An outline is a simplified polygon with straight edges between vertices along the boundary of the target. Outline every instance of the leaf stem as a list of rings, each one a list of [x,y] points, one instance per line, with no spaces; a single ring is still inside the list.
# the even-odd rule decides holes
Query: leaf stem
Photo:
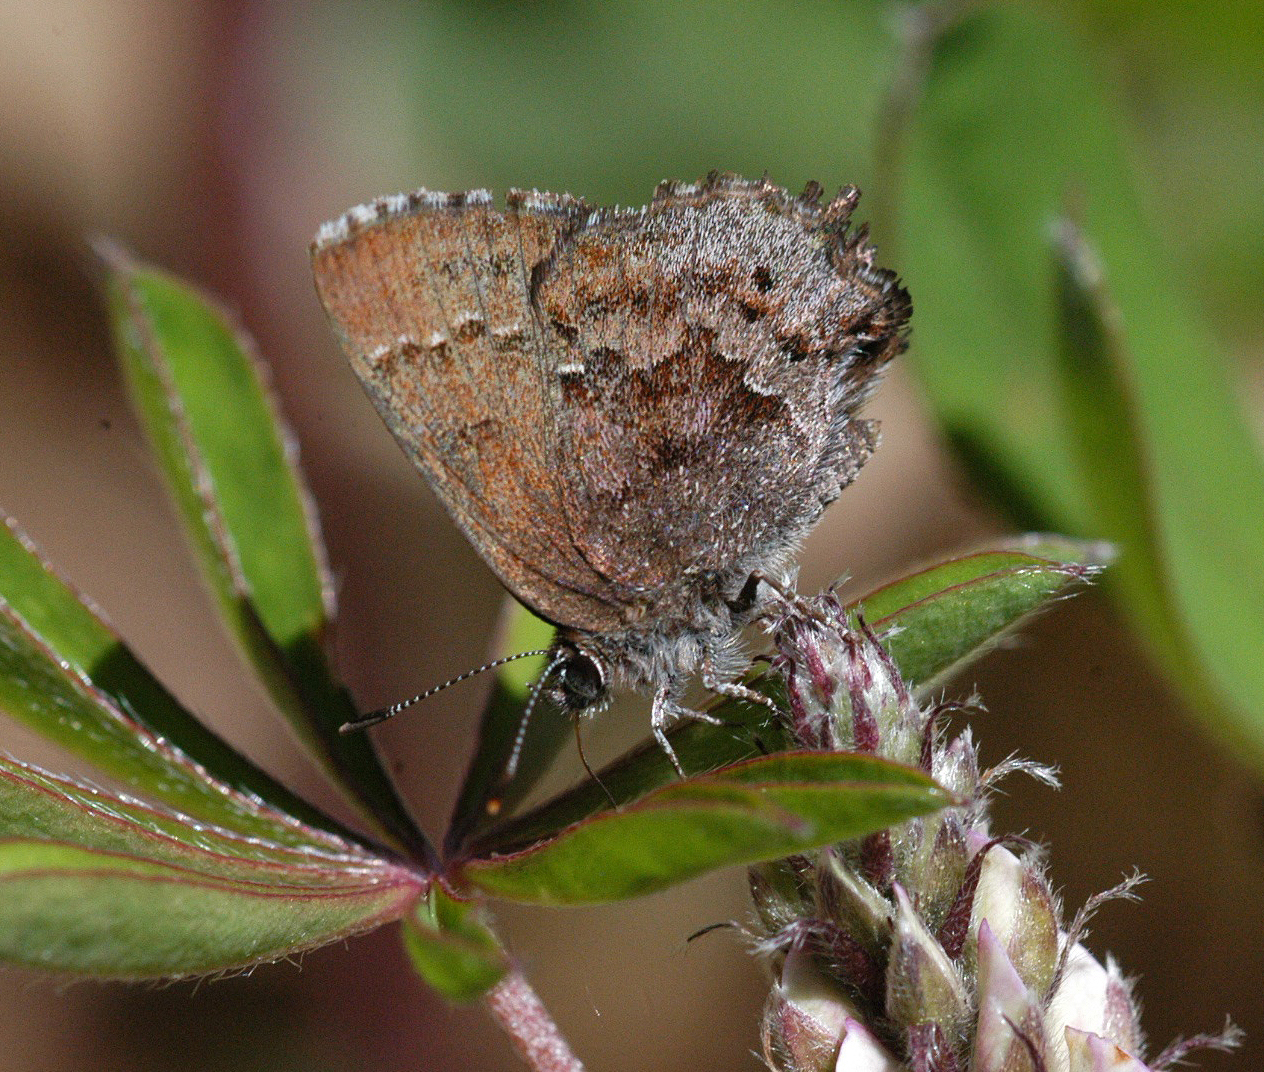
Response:
[[[486,994],[485,1002],[491,1014],[510,1037],[518,1053],[533,1072],[583,1072],[584,1065],[572,1053],[567,1042],[539,997],[520,971],[514,969]]]

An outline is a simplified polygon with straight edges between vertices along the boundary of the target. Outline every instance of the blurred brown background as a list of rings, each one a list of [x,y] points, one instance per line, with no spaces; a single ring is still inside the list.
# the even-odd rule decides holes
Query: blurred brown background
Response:
[[[305,248],[317,224],[353,204],[402,189],[536,186],[638,204],[662,177],[693,178],[718,165],[786,183],[864,181],[846,95],[875,73],[848,52],[848,5],[673,5],[314,3],[0,0],[0,501],[187,704],[276,773],[316,798],[325,793],[220,634],[114,375],[85,239],[104,232],[221,295],[255,333],[302,446],[340,588],[340,664],[364,707],[388,702],[480,663],[503,595],[385,433],[337,351],[312,292]],[[1137,974],[1156,1051],[1174,1034],[1217,1028],[1228,1011],[1250,1034],[1239,1058],[1206,1057],[1204,1069],[1264,1065],[1264,816],[1259,783],[1196,733],[1097,595],[1064,603],[967,676],[988,704],[975,727],[992,762],[1015,750],[1063,770],[1061,794],[1015,780],[997,804],[997,826],[1050,841],[1053,874],[1071,908],[1136,866],[1151,876],[1142,905],[1111,905],[1096,919],[1090,944]],[[0,973],[0,1069],[460,1069],[516,1067],[510,1051],[480,1010],[450,1010],[412,978],[391,929],[238,979],[157,987],[61,983],[11,969]],[[718,933],[686,946],[691,931],[746,913],[743,875],[735,870],[638,902],[586,911],[497,910],[514,949],[591,1069],[758,1069],[756,1021],[766,984],[734,938]],[[1231,266],[1200,295],[1261,416],[1262,261],[1233,241],[1244,204],[1259,218],[1264,96],[1253,57],[1198,35],[1201,6],[1087,3],[1063,6],[1102,45],[1138,128],[1143,171],[1207,218],[1187,255]],[[874,408],[886,431],[881,451],[813,536],[802,562],[805,591],[848,572],[856,592],[912,565],[1004,531],[944,458],[904,369],[895,369]],[[429,830],[441,828],[473,730],[478,691],[453,689],[379,734]],[[644,732],[644,711],[633,706],[591,728],[597,754]],[[0,746],[59,770],[71,765],[30,736],[3,725]]]

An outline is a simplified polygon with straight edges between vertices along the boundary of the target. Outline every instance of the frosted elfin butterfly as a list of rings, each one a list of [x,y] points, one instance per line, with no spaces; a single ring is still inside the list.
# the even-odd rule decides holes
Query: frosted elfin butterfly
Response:
[[[311,248],[317,292],[352,364],[385,423],[475,548],[515,597],[557,627],[543,686],[567,712],[601,707],[616,686],[651,690],[653,732],[675,762],[664,729],[680,716],[704,717],[683,707],[684,688],[695,675],[712,691],[743,696],[740,632],[765,606],[772,588],[788,580],[800,541],[871,455],[877,427],[857,416],[888,361],[904,349],[912,302],[892,272],[875,266],[866,230],[849,225],[859,192],[849,186],[825,204],[815,182],[797,197],[766,181],[714,173],[700,183],[663,182],[647,206],[632,210],[594,208],[572,196],[511,189],[502,210],[483,189],[455,195],[420,191],[363,205],[321,228]]]

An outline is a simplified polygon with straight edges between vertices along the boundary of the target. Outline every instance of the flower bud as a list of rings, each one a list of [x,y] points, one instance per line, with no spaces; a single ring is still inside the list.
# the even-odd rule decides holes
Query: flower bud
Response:
[[[1067,1072],[1151,1072],[1150,1068],[1141,1061],[1110,1041],[1091,1033],[1068,1028],[1065,1040],[1068,1052]]]
[[[969,1009],[965,985],[957,969],[922,921],[906,892],[897,884],[894,888],[896,911],[892,951],[887,970],[886,1012],[892,1019],[904,1024],[938,1023],[950,1034],[955,1034]]]
[[[972,909],[971,932],[977,934],[985,921],[1026,985],[1043,994],[1052,981],[1058,958],[1058,926],[1053,898],[1043,877],[1031,863],[1025,863],[1002,845],[992,844],[986,849]]]
[[[1031,1047],[1043,1039],[1041,1007],[1038,998],[1022,979],[1008,955],[1004,945],[994,933],[988,920],[984,919],[978,931],[977,1001],[978,1005],[972,1072],[1034,1072]]]
[[[1126,1051],[1134,1052],[1140,1050],[1142,1039],[1129,986],[1112,959],[1103,967],[1082,944],[1076,943],[1070,949],[1056,989],[1049,999],[1046,1015],[1046,1029],[1055,1061],[1051,1067],[1060,1070],[1074,1067],[1068,1052],[1070,1032],[1107,1040]],[[1083,1050],[1088,1044],[1082,1041],[1076,1044]],[[1101,1048],[1088,1047],[1100,1056]]]
[[[854,1020],[857,1011],[839,988],[833,986],[815,967],[809,954],[801,950],[791,950],[783,963],[780,982],[774,989],[765,1013],[764,1030],[764,1047],[769,1063],[786,1072],[833,1072],[841,1039],[846,1033],[848,1020]]]

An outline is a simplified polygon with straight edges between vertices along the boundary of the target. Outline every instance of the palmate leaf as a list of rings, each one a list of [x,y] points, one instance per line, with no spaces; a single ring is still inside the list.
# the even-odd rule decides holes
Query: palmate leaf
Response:
[[[0,707],[131,787],[178,810],[169,811],[42,772],[0,757],[0,960],[61,972],[123,978],[175,977],[249,966],[347,937],[405,913],[429,879],[365,849],[197,724],[131,655],[105,623],[80,601],[10,528],[2,528],[0,543]]]
[[[1095,574],[1109,558],[1109,547],[1033,534],[992,549],[982,550],[931,566],[883,586],[850,604],[882,637],[901,674],[921,697],[940,686],[947,675],[988,651],[1026,617],[1043,608]],[[523,815],[498,822],[484,816],[467,851],[479,855],[545,837],[610,807],[610,798],[624,805],[653,789],[676,782],[677,775],[661,748],[652,740],[598,772],[600,784],[589,779]],[[724,699],[709,709],[726,723],[718,727],[698,722],[681,723],[668,733],[686,771],[694,774],[790,747],[783,728],[763,707]],[[780,684],[775,674],[764,673],[748,682],[780,702]],[[556,712],[542,711],[538,717],[558,719]],[[500,712],[516,723],[517,712]]]
[[[423,892],[427,877],[347,844],[339,849],[283,845],[232,833],[7,760],[0,760],[0,960],[61,972],[115,978],[169,978],[239,968],[293,954],[352,935],[403,915]]]
[[[356,715],[350,696],[333,675],[322,648],[333,601],[310,497],[296,468],[294,442],[282,425],[249,344],[217,305],[191,288],[108,247],[102,248],[107,264],[109,305],[126,384],[198,557],[199,564],[231,634],[296,732],[368,821],[425,858],[434,853],[410,819],[365,734],[340,735],[337,729]]]
[[[944,426],[981,479],[1021,523],[1100,537],[1119,543],[1125,554],[1108,584],[1155,655],[1209,722],[1264,764],[1264,587],[1257,565],[1264,524],[1264,461],[1226,378],[1226,364],[1192,308],[1182,279],[1184,234],[1197,224],[1197,209],[1143,198],[1132,171],[1126,122],[1082,44],[1052,17],[1029,5],[987,5],[918,42],[909,55],[916,70],[906,129],[886,130],[882,136],[906,147],[902,167],[884,180],[901,188],[899,264],[917,303],[917,343],[909,353]],[[1115,315],[1109,335],[1092,334],[1081,298],[1068,301],[1066,266],[1050,255],[1050,232],[1069,215],[1092,247]],[[1090,347],[1068,364],[1069,347]]]

